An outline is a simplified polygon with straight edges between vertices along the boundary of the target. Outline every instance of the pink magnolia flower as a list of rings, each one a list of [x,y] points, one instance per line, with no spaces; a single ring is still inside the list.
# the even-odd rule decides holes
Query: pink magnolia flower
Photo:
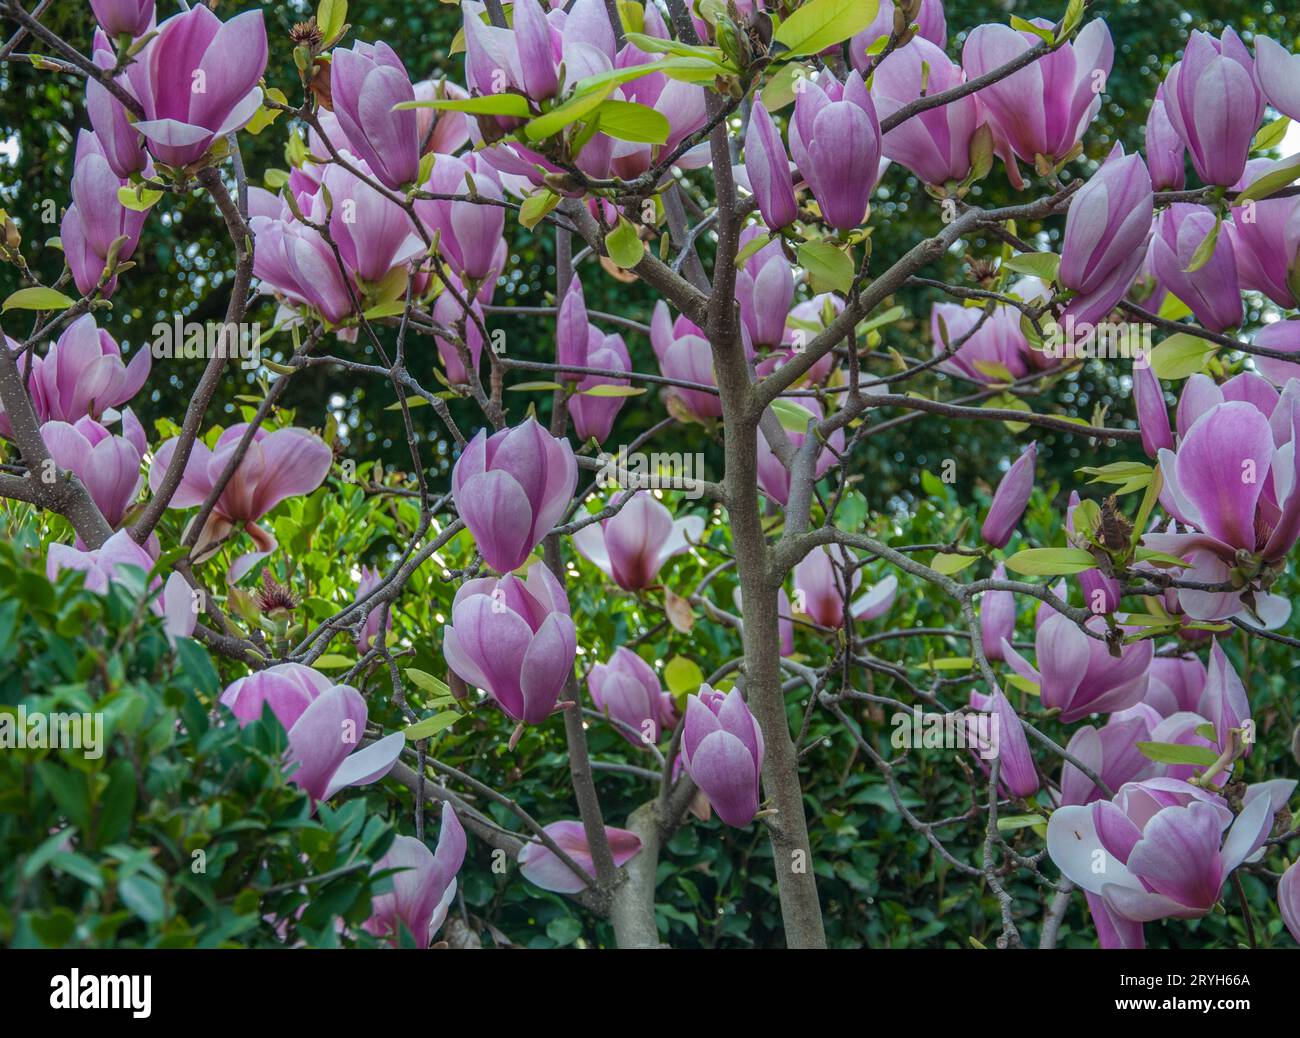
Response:
[[[873,22],[849,41],[850,58],[855,68],[866,76],[871,58],[867,53],[869,48],[883,37],[887,39],[895,28],[896,7],[893,0],[880,0]],[[904,50],[919,39],[923,39],[941,49],[946,46],[947,38],[946,18],[942,0],[922,0],[919,10],[912,20],[918,27],[918,35],[904,45]]]
[[[1232,210],[1232,218],[1225,227],[1237,268],[1236,273],[1243,288],[1261,292],[1284,309],[1295,309],[1300,303],[1296,292],[1297,273],[1300,269],[1300,195],[1299,197],[1262,199],[1247,207],[1237,207]],[[1271,172],[1275,164],[1269,164]]]
[[[87,296],[99,285],[112,251],[116,248],[116,260],[125,261],[135,252],[147,213],[129,210],[118,199],[118,190],[126,183],[113,169],[98,138],[92,132],[81,130],[78,135],[71,189],[73,204],[66,210],[60,226],[60,236],[65,256],[79,292]],[[111,298],[118,282],[114,275],[104,286],[101,293],[104,298]]]
[[[552,712],[572,672],[577,647],[576,632],[565,591],[544,563],[538,562],[529,567],[526,582],[509,573],[499,579],[488,577],[469,580],[459,588],[453,601],[451,624],[444,628],[443,654],[449,666],[464,681],[487,692],[510,718],[529,725],[543,722]]]
[[[1296,449],[1300,407],[1300,383],[1292,383],[1281,398],[1261,379],[1246,380],[1239,378],[1218,388],[1207,377],[1188,381],[1178,410],[1179,440],[1176,450],[1162,449],[1158,457],[1164,480],[1163,503],[1174,518],[1192,530],[1187,533],[1147,533],[1143,545],[1187,560],[1183,578],[1200,583],[1221,584],[1237,569],[1250,584],[1245,590],[1218,592],[1179,588],[1178,601],[1185,612],[1196,620],[1218,620],[1245,613],[1272,627],[1283,622],[1290,609],[1289,601],[1266,590],[1269,570],[1280,566],[1300,536],[1300,453]],[[1254,587],[1262,575],[1266,585]]]
[[[1238,325],[1244,316],[1232,235],[1220,235],[1210,259],[1195,271],[1190,271],[1197,250],[1216,227],[1216,215],[1204,206],[1175,203],[1157,217],[1151,247],[1151,255],[1155,273],[1163,286],[1191,309],[1201,325],[1213,332],[1223,332]]]
[[[961,181],[970,173],[972,166],[971,144],[976,132],[984,124],[980,101],[972,94],[940,107],[923,112],[885,134],[882,143],[883,155],[907,168],[928,184],[941,185],[950,180]],[[884,119],[925,94],[933,95],[959,86],[967,78],[962,68],[947,57],[942,48],[921,36],[881,60],[872,77],[871,93],[879,116]]]
[[[1024,729],[1017,712],[1003,693],[995,688],[991,696],[972,690],[969,704],[974,710],[990,714],[991,737],[987,739],[976,738],[972,747],[976,752],[982,767],[988,767],[988,757],[1000,759],[999,786],[1007,795],[1019,797],[1032,797],[1039,789],[1041,785]]]
[[[629,397],[589,395],[586,391],[594,390],[599,386],[629,386],[630,380],[601,375],[586,375],[577,385],[577,393],[568,399],[568,407],[576,435],[584,441],[591,439],[602,442],[609,437],[614,421]],[[605,335],[593,325],[587,325],[588,342],[585,367],[606,370],[630,371],[632,366],[629,352],[622,336],[615,334]]]
[[[1300,55],[1291,53],[1270,37],[1256,35],[1255,39],[1256,53],[1256,70],[1259,83],[1268,101],[1281,113],[1300,121]]]
[[[276,197],[258,188],[250,188],[250,226],[256,238],[253,272],[260,281],[291,304],[311,307],[333,325],[342,322],[354,310],[346,276],[329,246],[317,231],[298,221]],[[301,193],[297,200],[303,215],[317,224],[326,220],[325,204],[317,183],[312,182],[311,193]]]
[[[587,686],[596,708],[622,724],[617,732],[634,745],[652,745],[659,740],[664,695],[653,669],[637,653],[620,645],[607,663],[595,663],[587,675]]]
[[[1068,724],[1094,713],[1108,713],[1128,709],[1141,701],[1147,689],[1148,672],[1154,652],[1150,639],[1124,646],[1119,657],[1112,656],[1105,641],[1088,636],[1068,617],[1052,611],[1036,630],[1036,656],[1039,669],[1035,669],[1007,641],[1003,643],[1003,657],[1017,674],[1039,685],[1042,706],[1047,709],[1059,708],[1061,721]],[[1095,616],[1088,621],[1088,628],[1100,633],[1105,630],[1105,621]]]
[[[151,369],[151,354],[144,345],[136,350],[128,364],[123,362],[119,346],[107,330],[98,328],[92,315],[87,314],[70,323],[39,363],[34,363],[31,384],[34,407],[41,418],[73,423],[84,417],[111,422],[116,416],[114,409],[133,398],[143,386]]]
[[[758,431],[757,479],[759,487],[769,496],[784,506],[788,504],[792,474],[782,463],[768,442],[765,433]],[[837,452],[842,453],[846,447],[843,428],[836,428],[827,438],[826,445],[819,450],[813,471],[814,478],[819,479],[838,463]],[[797,399],[797,407],[807,411],[811,420],[820,421],[823,416],[821,406],[813,397],[802,397]],[[796,452],[806,440],[808,433],[787,430],[786,435]]]
[[[671,558],[688,550],[691,542],[699,542],[704,530],[704,519],[695,515],[673,521],[672,513],[648,491],[636,491],[631,493],[618,513],[610,518],[586,526],[574,533],[572,542],[579,552],[626,591],[642,590],[654,584],[663,565]]]
[[[843,299],[834,293],[823,293],[803,302],[795,304],[789,311],[782,343],[755,365],[756,374],[765,376],[778,370],[800,353],[842,312],[845,306]],[[835,368],[836,357],[833,351],[828,351],[814,363],[795,385],[810,383],[825,384]],[[868,386],[864,392],[876,392],[876,387]],[[885,387],[880,385],[879,390],[884,391]]]
[[[332,53],[330,85],[334,113],[352,151],[366,161],[377,179],[390,189],[398,189],[415,182],[419,171],[420,151],[416,113],[413,109],[395,110],[397,104],[415,101],[414,90],[403,63],[386,43],[371,44],[357,41],[351,48],[336,48]]]
[[[335,164],[325,167],[321,182],[330,197],[329,233],[337,244],[345,266],[359,289],[383,281],[396,268],[403,267],[424,253],[424,245],[403,209],[357,176]],[[407,278],[401,277],[400,290],[405,291]]]
[[[1143,701],[1164,717],[1183,711],[1196,711],[1201,701],[1208,675],[1205,665],[1196,657],[1176,657],[1158,656],[1152,662],[1148,691]]]
[[[992,499],[989,510],[981,529],[981,537],[995,548],[1005,547],[1018,524],[1028,504],[1033,489],[1037,454],[1035,441],[1019,456],[999,482]]]
[[[146,446],[143,429],[128,408],[124,418],[124,436],[115,436],[101,424],[88,417],[80,418],[75,425],[60,421],[45,422],[40,430],[51,457],[59,467],[75,473],[82,482],[110,526],[119,526],[144,483],[139,469]]]
[[[1072,318],[1076,324],[1099,324],[1129,289],[1145,259],[1153,218],[1153,193],[1150,175],[1139,154],[1125,155],[1118,144],[1098,171],[1075,195],[1070,205],[1062,246],[1058,278],[1062,286],[1077,293],[1062,313],[1062,321]]]
[[[1163,84],[1166,112],[1173,127],[1186,146],[1198,176],[1207,184],[1230,186],[1242,175],[1254,136],[1263,116],[1265,99],[1255,74],[1255,63],[1249,51],[1233,29],[1227,28],[1219,40],[1201,30],[1193,30],[1181,60],[1172,67]]]
[[[681,739],[681,755],[685,769],[724,822],[735,827],[747,826],[758,811],[760,800],[760,779],[765,752],[762,731],[737,688],[725,695],[704,684],[697,695],[688,697]]]
[[[785,340],[786,321],[791,312],[794,290],[793,268],[785,256],[780,242],[774,240],[751,254],[736,275],[735,293],[739,304],[743,332],[749,338],[749,350],[776,348]],[[742,249],[762,233],[755,224],[741,232],[740,243]]]
[[[318,437],[300,428],[287,427],[271,432],[258,428],[248,449],[218,499],[199,536],[194,551],[198,560],[210,557],[240,526],[252,537],[259,551],[242,556],[232,565],[228,579],[233,584],[278,546],[273,535],[256,522],[287,498],[310,493],[321,485],[333,462],[333,451]],[[172,508],[188,508],[202,504],[219,481],[249,427],[241,422],[224,430],[213,449],[196,440],[176,491],[168,506]],[[149,473],[150,491],[157,492],[179,441],[172,439],[164,443],[156,452]]]
[[[68,570],[85,573],[84,585],[87,590],[100,594],[107,593],[110,583],[121,582],[125,575],[123,567],[134,567],[146,575],[152,571],[155,561],[144,548],[137,544],[125,529],[112,534],[98,549],[86,551],[58,543],[50,544],[47,554],[46,575],[52,583],[61,571]],[[164,629],[169,639],[192,636],[197,620],[195,601],[188,584],[179,573],[172,572],[165,583],[156,578],[152,583],[151,590],[161,592],[151,603],[152,612],[164,618]]]
[[[127,35],[133,38],[143,35],[154,24],[155,5],[154,0],[91,0],[91,7],[98,22],[104,32],[113,37]]]
[[[1300,862],[1295,862],[1284,873],[1278,884],[1277,899],[1284,923],[1294,940],[1300,943]]]
[[[948,303],[935,303],[931,310],[932,354],[938,356],[956,346],[956,352],[937,366],[946,373],[984,384],[1003,383],[1020,378],[1030,372],[1030,346],[1020,326],[1020,311],[1008,306],[997,306],[986,318],[981,310]]]
[[[760,98],[755,98],[745,140],[745,166],[751,188],[764,221],[771,230],[779,230],[794,221],[798,213],[788,154],[778,129]]]
[[[683,315],[673,321],[666,303],[660,300],[653,311],[651,327],[651,342],[659,362],[660,372],[667,377],[707,386],[716,386],[711,347],[702,330]],[[696,421],[705,422],[723,416],[720,396],[701,390],[672,386],[667,392],[670,401],[679,407],[684,416]]]
[[[290,662],[273,665],[232,682],[221,695],[220,702],[232,711],[242,727],[259,719],[268,704],[277,718],[296,718],[323,692],[334,685],[328,676],[309,666]]]
[[[1141,741],[1157,741],[1154,733],[1163,719],[1154,709],[1144,702],[1112,714],[1100,729],[1090,725],[1083,726],[1076,730],[1067,746],[1067,753],[1091,769],[1113,791],[1127,783],[1149,778],[1159,773],[1161,767],[1142,754],[1136,744]],[[1104,798],[1104,792],[1070,761],[1064,761],[1062,768],[1060,786],[1060,804],[1065,805],[1085,805]]]
[[[1277,780],[1247,787],[1241,812],[1235,816],[1223,797],[1177,779],[1154,778],[1125,784],[1112,800],[1100,800],[1086,806],[1063,806],[1053,813],[1048,824],[1048,853],[1065,876],[1093,896],[1089,898],[1103,947],[1142,947],[1144,923],[1163,918],[1200,918],[1215,907],[1225,880],[1242,862],[1252,859],[1261,848],[1277,814],[1296,785],[1295,780]]]
[[[463,335],[472,369],[477,371],[483,348],[483,338],[479,325],[486,320],[480,302],[468,298],[463,285],[452,275],[450,280],[457,290],[455,295],[449,291],[441,292],[434,303],[432,314],[434,323]],[[435,343],[448,380],[452,384],[469,384],[470,378],[455,342],[435,334]],[[468,313],[458,298],[457,294],[469,304]]]
[[[1106,23],[1098,18],[1086,24],[1073,40],[976,94],[1002,138],[1022,161],[1032,164],[1038,155],[1054,163],[1068,156],[1100,109],[1100,95],[1113,63],[1114,45]],[[963,67],[972,80],[1005,65],[1042,41],[1036,35],[1000,24],[984,24],[970,31],[963,48]],[[1050,23],[1034,18],[1034,25],[1050,29]]]
[[[95,78],[87,77],[86,94],[86,110],[92,128],[106,159],[114,173],[125,180],[133,173],[146,171],[150,163],[143,139],[135,128],[125,107]],[[116,66],[117,58],[114,47],[102,30],[95,30],[92,59],[98,67],[111,70]]]
[[[884,615],[892,608],[898,588],[897,576],[890,574],[855,600],[862,578],[858,560],[841,545],[816,546],[794,567],[793,576],[795,591],[794,608],[821,626],[834,629],[844,626],[844,603],[851,600],[849,611],[853,620],[870,621]],[[846,584],[845,571],[852,568],[852,576]]]
[[[376,605],[366,614],[360,635],[356,640],[356,648],[363,654],[373,647],[382,646],[392,628],[391,611],[381,623],[381,615],[384,611],[383,605]],[[361,577],[354,602],[359,603],[372,594],[383,582],[383,577],[377,568],[361,566]]]
[[[1155,190],[1183,190],[1185,186],[1185,146],[1170,121],[1164,98],[1163,83],[1158,89],[1150,110],[1145,129],[1146,161]]]
[[[465,832],[450,803],[444,802],[441,812],[441,827],[436,850],[431,852],[422,840],[398,834],[389,849],[372,867],[371,874],[397,869],[391,876],[392,891],[372,897],[371,915],[362,926],[368,933],[398,943],[401,930],[409,931],[417,948],[427,948],[444,921],[457,889],[456,875],[463,863],[466,850]]]
[[[477,283],[494,282],[504,265],[507,248],[504,236],[505,208],[469,200],[469,182],[473,183],[475,197],[500,201],[504,198],[498,175],[494,169],[476,155],[471,154],[462,159],[449,156],[439,157],[424,188],[431,193],[466,199],[462,201],[443,198],[418,202],[416,207],[421,219],[431,231],[440,234],[439,245],[442,254],[460,279]]]
[[[421,154],[451,155],[463,148],[470,141],[470,117],[462,112],[436,110],[429,108],[420,108],[416,110],[417,139],[421,144]],[[463,87],[447,79],[419,81],[412,86],[415,100],[432,100],[439,99],[462,100],[468,98],[468,91]]]
[[[518,568],[555,525],[571,501],[577,483],[577,467],[569,441],[551,436],[531,416],[517,427],[502,430],[489,437],[484,429],[467,445],[452,470],[452,492],[456,507],[487,563],[502,574]]]
[[[568,894],[580,892],[587,884],[560,858],[541,842],[526,842],[520,851],[517,860],[524,878],[544,890]],[[548,836],[578,865],[593,879],[597,874],[583,824],[576,820],[562,820],[543,827]],[[624,865],[642,849],[641,839],[634,833],[606,825],[605,832],[616,868]]]
[[[117,80],[141,104],[145,118],[134,123],[135,130],[145,137],[150,151],[157,160],[172,166],[185,166],[202,158],[215,140],[243,127],[256,113],[263,99],[258,84],[267,65],[267,41],[262,10],[247,11],[223,23],[202,3],[162,22],[156,35]]]
[[[859,227],[866,215],[871,192],[878,178],[882,143],[879,122],[874,104],[860,74],[854,71],[842,85],[829,74],[807,80],[797,94],[794,112],[788,131],[791,154],[818,203],[825,221],[836,229],[849,230]]]
[[[368,718],[365,700],[356,689],[302,673],[311,669],[295,664],[282,664],[234,682],[222,693],[221,702],[232,710],[242,728],[260,718],[263,706],[268,706],[287,733],[286,770],[291,781],[308,793],[313,802],[326,800],[347,786],[370,784],[385,776],[393,767],[406,741],[403,732],[395,732],[358,749]]]
[[[993,590],[983,592],[980,597],[981,641],[987,659],[1003,659],[1002,642],[1013,640],[1016,618],[1016,606],[1014,592]],[[1004,564],[998,561],[992,573],[993,579],[1006,580],[1006,573]]]

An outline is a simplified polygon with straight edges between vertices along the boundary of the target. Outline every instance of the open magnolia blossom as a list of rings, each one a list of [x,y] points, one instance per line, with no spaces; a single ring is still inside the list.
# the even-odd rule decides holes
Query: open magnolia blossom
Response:
[[[1238,815],[1221,796],[1173,778],[1155,778],[1123,785],[1112,800],[1099,800],[1089,806],[1065,806],[1053,813],[1048,826],[1048,852],[1063,874],[1086,892],[1103,947],[1143,947],[1143,923],[1169,917],[1188,919],[1201,917],[1212,909],[1226,880],[1236,867],[1259,853],[1274,819],[1296,786],[1295,780],[1276,780],[1247,787]]]
[[[0,720],[70,706],[109,718],[101,765],[66,759],[71,745],[0,756],[0,794],[18,821],[0,825],[0,932],[15,943],[387,945],[901,945],[1278,945],[1300,935],[1293,670],[1300,506],[1300,161],[1300,56],[1282,10],[1189,9],[1134,32],[1137,14],[1097,0],[960,24],[940,0],[469,0],[459,5],[258,5],[89,0],[78,17],[0,0],[8,142],[0,169],[0,313]]]

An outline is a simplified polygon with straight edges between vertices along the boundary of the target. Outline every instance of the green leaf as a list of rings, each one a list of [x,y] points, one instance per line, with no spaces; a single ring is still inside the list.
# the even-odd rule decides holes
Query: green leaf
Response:
[[[1203,371],[1209,360],[1218,350],[1218,345],[1187,333],[1175,333],[1154,347],[1149,356],[1150,366],[1158,378],[1175,381],[1184,379]]]
[[[1286,160],[1281,167],[1263,175],[1250,184],[1238,195],[1233,204],[1238,207],[1249,201],[1263,199],[1288,186],[1300,178],[1300,155]]]
[[[448,728],[463,716],[459,711],[453,710],[440,712],[428,718],[422,720],[404,729],[405,738],[409,742],[414,742],[429,738]]]
[[[642,394],[647,391],[640,387],[605,384],[601,384],[579,391],[579,395],[609,398],[629,397]]]
[[[544,188],[529,195],[521,205],[519,220],[520,224],[531,231],[550,212],[557,206],[560,200],[560,196],[549,189]]]
[[[1060,263],[1060,256],[1053,253],[1022,253],[1007,258],[1003,264],[1005,268],[1015,272],[1039,278],[1046,282],[1055,281]]]
[[[631,269],[641,262],[644,254],[644,245],[639,236],[636,227],[624,217],[620,216],[617,226],[606,235],[605,242],[606,250],[610,260],[623,269]]]
[[[1212,748],[1200,746],[1142,741],[1135,743],[1140,752],[1149,759],[1158,763],[1189,765],[1209,767],[1217,761],[1219,754]]]
[[[407,668],[404,672],[408,680],[418,688],[439,698],[448,698],[452,697],[451,689],[445,682],[433,675],[415,668]]]
[[[942,574],[951,575],[960,572],[979,560],[979,555],[966,555],[947,553],[936,553],[929,564],[931,568]]]
[[[1178,321],[1185,317],[1190,316],[1192,312],[1188,306],[1171,292],[1168,292],[1162,302],[1157,315],[1163,319],[1171,321]]]
[[[669,690],[675,694],[686,694],[697,690],[704,681],[704,675],[698,665],[692,661],[680,656],[676,656],[669,660],[664,669],[664,678]]]
[[[118,188],[117,197],[120,204],[131,211],[140,212],[147,210],[163,197],[164,192],[154,189],[149,189],[142,184],[135,186],[126,185]]]
[[[801,243],[797,251],[799,263],[808,270],[816,288],[829,288],[847,294],[852,288],[854,273],[854,265],[852,257],[830,242],[818,239]]]
[[[1055,42],[1055,35],[1052,27],[1042,27],[1017,16],[1012,16],[1010,21],[1013,28],[1019,31],[1031,33],[1050,45]]]
[[[593,88],[580,89],[564,102],[530,121],[524,128],[525,136],[532,141],[542,140],[555,134],[569,125],[581,119],[601,104],[613,89],[613,84],[603,84]]]
[[[1005,568],[1021,574],[1038,576],[1075,574],[1094,568],[1097,561],[1088,551],[1074,548],[1040,548],[1021,550],[1005,560]]]
[[[15,309],[44,311],[63,310],[73,305],[75,301],[57,290],[44,287],[31,287],[16,291],[6,298],[0,309],[0,313]]]
[[[1262,128],[1256,135],[1250,148],[1254,152],[1270,150],[1280,145],[1286,135],[1291,119],[1285,115]]]
[[[773,36],[773,42],[781,44],[794,56],[816,54],[855,35],[868,27],[875,19],[879,6],[878,0],[813,0],[802,5],[780,24]]]
[[[919,669],[938,671],[950,671],[967,670],[974,666],[973,657],[963,656],[961,657],[945,657],[933,659],[918,665]]]
[[[546,931],[547,936],[558,946],[566,946],[575,942],[582,935],[582,925],[580,921],[571,916],[564,915],[554,918],[547,924]]]
[[[394,106],[394,110],[426,108],[463,112],[474,115],[494,115],[521,118],[528,118],[532,115],[526,99],[518,94],[503,92],[503,93],[460,99],[437,99],[402,102]]]
[[[162,889],[157,881],[142,873],[137,872],[119,881],[118,892],[123,904],[144,922],[151,924],[160,923],[166,915]]]
[[[1006,832],[1026,828],[1045,823],[1046,819],[1038,814],[1026,814],[1028,815],[999,816],[997,825],[999,832]]]
[[[607,99],[593,112],[602,133],[621,140],[639,143],[662,144],[667,141],[671,129],[668,119],[662,114],[654,109],[642,104],[615,99]]]
[[[1118,493],[1123,494],[1134,492],[1147,486],[1150,482],[1152,471],[1150,466],[1137,462],[1117,462],[1098,467],[1081,467],[1075,472],[1093,476],[1089,483],[1106,483],[1120,486]]]
[[[333,40],[343,29],[346,22],[348,6],[347,0],[320,0],[316,15],[317,25],[322,34],[323,40],[327,43]]]
[[[816,417],[812,412],[794,401],[779,398],[772,403],[771,408],[783,429],[789,432],[806,433],[808,428],[808,423]]]
[[[557,382],[545,381],[530,381],[516,384],[506,387],[507,391],[552,391],[564,388],[563,385]]]
[[[742,248],[737,253],[735,264],[737,269],[744,269],[745,265],[749,258],[772,241],[770,234],[760,233],[753,238]]]
[[[1222,216],[1220,212],[1217,217],[1214,226],[1194,252],[1189,265],[1186,269],[1185,273],[1195,273],[1204,267],[1213,257],[1222,226]]]
[[[338,654],[325,654],[316,660],[313,666],[319,670],[331,670],[348,669],[355,665],[357,660]]]
[[[417,396],[406,397],[405,404],[408,409],[428,405],[429,401],[423,397]],[[402,411],[402,402],[398,402],[384,407],[384,411]]]

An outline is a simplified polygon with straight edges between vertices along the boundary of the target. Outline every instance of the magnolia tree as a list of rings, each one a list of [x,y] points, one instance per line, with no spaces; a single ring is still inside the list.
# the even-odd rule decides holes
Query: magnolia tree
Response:
[[[829,843],[809,839],[835,809],[805,789],[821,745],[843,739],[944,873],[989,892],[997,946],[1054,943],[1080,889],[1102,947],[1141,947],[1146,924],[1186,927],[1224,902],[1251,940],[1300,938],[1300,875],[1289,808],[1288,709],[1256,728],[1252,652],[1295,647],[1283,583],[1300,527],[1300,359],[1300,159],[1269,159],[1300,109],[1300,58],[1287,40],[1195,32],[1151,101],[1143,154],[1088,138],[1120,51],[1094,2],[954,33],[938,0],[517,0],[462,3],[461,80],[412,82],[406,65],[429,41],[372,38],[333,0],[269,45],[262,11],[156,10],[153,0],[92,0],[94,50],[79,51],[16,0],[0,0],[11,29],[0,58],[84,81],[84,117],[58,237],[66,272],[43,284],[12,217],[0,253],[25,282],[4,301],[7,348],[0,350],[1,495],[37,525],[48,579],[95,596],[127,591],[181,654],[201,641],[224,677],[177,725],[280,737],[269,782],[363,848],[373,887],[338,911],[337,940],[429,944],[467,929],[456,876],[484,866],[526,898],[570,897],[626,947],[663,943],[655,879],[679,829],[750,829],[771,848],[728,867],[764,871],[789,946],[826,945],[820,884],[841,868]],[[189,192],[208,199],[228,229],[225,321],[193,345],[185,325],[123,357],[112,302],[150,225]],[[872,462],[882,431],[925,420],[1004,425],[1024,444],[1007,467],[923,474],[939,534],[924,544],[872,489]],[[295,376],[314,366],[390,390],[405,428],[411,475],[379,472],[324,407],[281,407]],[[521,356],[493,327],[516,224],[555,243],[553,304],[528,313],[541,347]],[[323,583],[297,561],[325,498],[384,508],[393,551],[345,558]],[[531,810],[474,766],[562,736],[569,793]],[[176,355],[206,364],[183,413],[147,432],[129,404],[151,381],[151,359]],[[874,202],[907,177],[925,186],[911,249],[873,251]],[[318,875],[305,857],[276,907],[244,901],[250,919],[279,941],[300,940]],[[965,810],[941,818],[907,787],[907,760],[927,752],[971,792]],[[1065,412],[1080,368],[1106,362],[1132,394],[1086,419]],[[1089,452],[1075,487],[1039,489],[1038,434]],[[648,313],[589,312],[583,284],[640,281],[659,297]],[[240,139],[282,133],[289,170],[246,168]],[[269,308],[277,338],[252,390],[237,376],[271,335],[249,327],[250,308]],[[335,825],[350,797],[387,826],[381,836]],[[54,864],[96,847],[91,832],[57,829]],[[628,405],[661,411],[631,443],[614,433]],[[224,863],[237,892],[265,867],[260,851]],[[268,59],[296,67],[296,96],[265,85]],[[1267,884],[1268,918],[1252,920],[1241,876]],[[889,625],[906,599],[929,602],[930,624]],[[606,789],[634,782],[639,806],[613,814]],[[980,206],[995,179],[1020,193],[1015,205]]]

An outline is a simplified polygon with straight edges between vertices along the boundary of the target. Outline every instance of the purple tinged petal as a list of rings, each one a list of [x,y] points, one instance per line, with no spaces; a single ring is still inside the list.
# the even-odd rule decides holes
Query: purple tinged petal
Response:
[[[1132,389],[1142,438],[1143,448],[1149,457],[1156,458],[1161,449],[1173,449],[1174,445],[1167,408],[1159,379],[1149,363],[1134,363],[1132,377],[1133,385]]]
[[[778,230],[794,221],[798,212],[790,173],[788,156],[777,129],[760,98],[754,102],[745,141],[746,170],[765,223],[773,230]]]
[[[1283,920],[1293,939],[1300,944],[1300,862],[1295,862],[1285,871],[1279,881],[1277,891],[1277,900]]]
[[[1037,453],[1035,440],[1015,461],[999,483],[981,530],[981,535],[986,542],[997,548],[1005,547],[1022,516],[1033,490]]]

